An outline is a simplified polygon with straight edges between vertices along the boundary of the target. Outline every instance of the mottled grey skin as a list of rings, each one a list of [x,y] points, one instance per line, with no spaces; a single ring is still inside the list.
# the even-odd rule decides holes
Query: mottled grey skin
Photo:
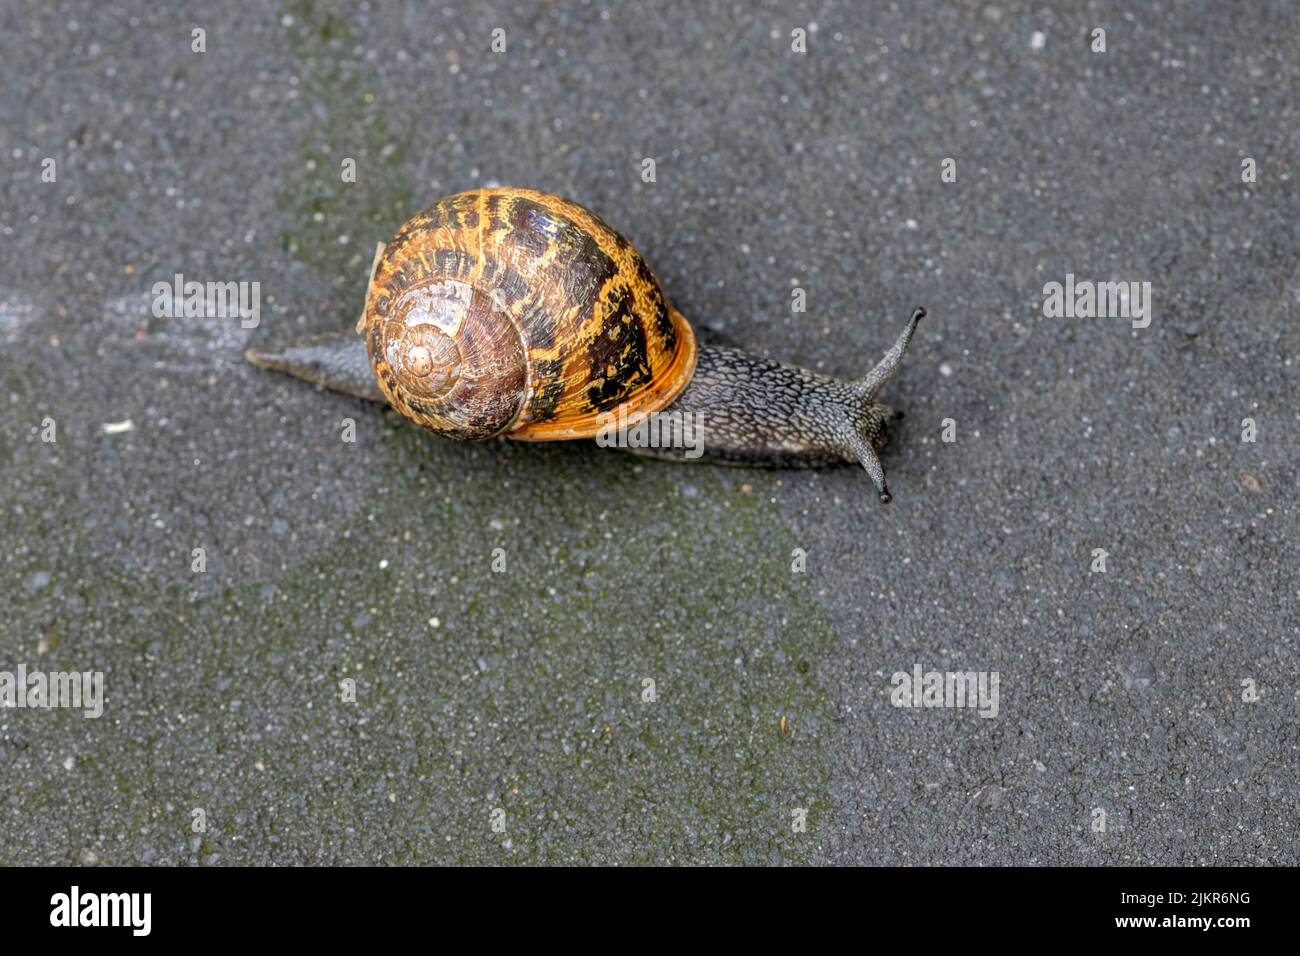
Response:
[[[699,345],[695,372],[685,391],[663,412],[687,415],[699,426],[692,442],[679,448],[628,448],[624,450],[652,457],[757,467],[810,467],[858,461],[869,474],[883,503],[892,500],[877,453],[887,443],[886,423],[897,414],[874,398],[898,368],[924,309],[915,309],[904,331],[878,365],[864,379],[845,381],[723,347]],[[281,348],[251,349],[245,354],[250,362],[313,382],[324,387],[374,401],[385,400],[373,377],[363,338],[352,331],[322,335]],[[703,454],[690,459],[690,448],[702,448]]]
[[[251,348],[245,352],[246,359],[253,364],[297,377],[329,389],[377,402],[384,402],[385,398],[372,372],[363,336],[350,330],[345,332],[325,333],[281,347]]]

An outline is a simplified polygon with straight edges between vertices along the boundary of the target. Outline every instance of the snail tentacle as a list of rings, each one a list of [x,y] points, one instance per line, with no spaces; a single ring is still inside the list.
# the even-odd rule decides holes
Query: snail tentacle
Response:
[[[849,438],[849,447],[871,479],[876,489],[881,504],[889,504],[892,500],[892,495],[889,491],[881,462],[871,442],[850,429]]]
[[[927,313],[924,308],[916,307],[912,313],[904,330],[894,344],[873,370],[855,384],[857,389],[870,401],[889,380],[900,366],[901,362],[919,322]]]

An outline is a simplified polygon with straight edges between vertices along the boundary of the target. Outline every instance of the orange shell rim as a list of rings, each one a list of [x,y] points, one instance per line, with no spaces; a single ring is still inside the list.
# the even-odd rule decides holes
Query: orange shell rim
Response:
[[[696,340],[689,322],[673,308],[668,307],[668,312],[677,334],[678,347],[670,364],[656,377],[656,381],[618,405],[603,412],[595,413],[579,422],[545,422],[528,424],[506,433],[506,437],[514,440],[533,441],[571,440],[593,438],[621,415],[629,417],[636,414],[658,412],[670,406],[685,389],[693,377],[697,356]]]

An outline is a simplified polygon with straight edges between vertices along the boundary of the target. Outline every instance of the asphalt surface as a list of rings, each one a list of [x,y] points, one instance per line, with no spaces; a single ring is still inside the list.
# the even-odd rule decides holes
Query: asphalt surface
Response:
[[[0,670],[103,671],[104,713],[0,709],[0,863],[201,864],[449,863],[1294,864],[1300,854],[1297,707],[1300,274],[1300,14],[1291,3],[1021,4],[918,1],[901,4],[459,4],[430,8],[98,3],[3,5],[0,32]],[[920,303],[930,310],[887,400],[907,413],[884,459],[896,502],[882,509],[860,468],[765,472],[642,460],[587,444],[455,446],[385,410],[247,366],[242,349],[354,323],[373,246],[436,197],[483,184],[527,185],[577,198],[631,237],[701,334],[830,374],[861,375]],[[915,668],[999,673],[998,714],[892,706],[892,674]],[[1081,279],[1151,282],[1152,322],[1044,316],[1044,284]],[[260,282],[261,320],[155,317],[153,283],[186,279]],[[793,28],[807,29],[807,53],[791,51]]]

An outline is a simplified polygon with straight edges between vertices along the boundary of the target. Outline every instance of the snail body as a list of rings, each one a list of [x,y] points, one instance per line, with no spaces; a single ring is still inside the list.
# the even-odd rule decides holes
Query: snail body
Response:
[[[869,473],[883,502],[891,500],[876,451],[885,443],[885,424],[895,414],[874,397],[898,366],[924,309],[916,309],[901,336],[873,371],[860,380],[840,380],[731,349],[697,344],[690,324],[668,304],[653,273],[633,245],[592,212],[570,201],[531,189],[478,189],[446,197],[408,221],[393,240],[377,250],[363,313],[354,333],[333,333],[281,348],[249,349],[248,360],[344,392],[389,403],[404,416],[446,437],[472,441],[499,436],[532,441],[588,438],[657,413],[692,422],[695,453],[680,445],[628,449],[653,456],[772,467],[811,467],[858,460]]]

